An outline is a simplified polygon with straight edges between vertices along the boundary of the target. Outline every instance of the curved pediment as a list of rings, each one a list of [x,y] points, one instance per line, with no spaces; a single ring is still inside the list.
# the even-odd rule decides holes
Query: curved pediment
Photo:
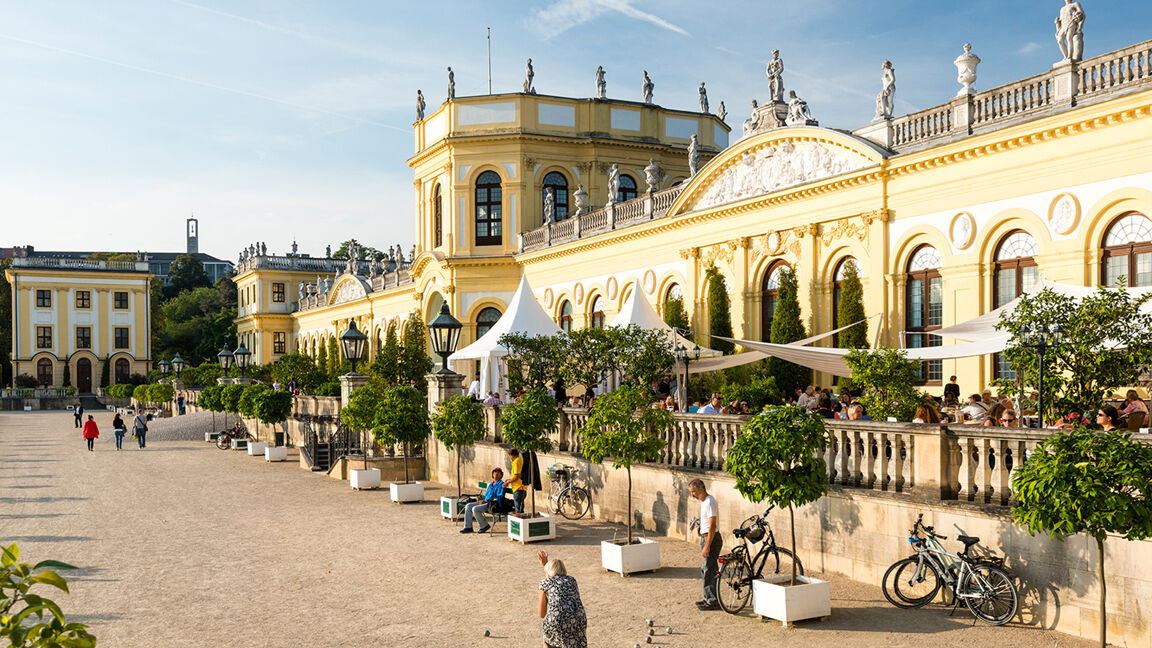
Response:
[[[366,297],[367,293],[371,290],[370,286],[362,279],[355,275],[346,273],[338,277],[329,293],[327,305],[331,305],[338,304]]]
[[[670,215],[702,210],[818,181],[878,165],[886,157],[881,149],[871,142],[837,131],[812,127],[793,127],[768,131],[739,141],[711,160],[690,182],[670,209]]]

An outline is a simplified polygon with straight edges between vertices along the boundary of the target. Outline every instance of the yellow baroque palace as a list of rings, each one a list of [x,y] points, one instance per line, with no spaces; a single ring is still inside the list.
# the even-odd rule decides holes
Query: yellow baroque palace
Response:
[[[460,346],[475,340],[502,314],[522,275],[527,277],[540,303],[563,328],[604,325],[637,290],[661,312],[669,295],[682,295],[696,330],[707,331],[704,269],[714,264],[728,283],[736,337],[768,339],[778,268],[788,265],[798,274],[802,315],[812,333],[834,329],[838,281],[846,261],[855,260],[863,280],[870,338],[876,346],[911,347],[942,344],[932,331],[980,315],[1011,300],[1042,278],[1087,287],[1123,278],[1136,287],[1152,287],[1152,40],[1083,61],[1066,61],[1038,75],[986,91],[964,92],[939,106],[874,122],[854,131],[820,127],[779,102],[761,105],[743,125],[743,136],[728,146],[728,128],[717,116],[622,101],[511,94],[456,98],[415,124],[416,154],[410,159],[417,196],[415,249],[379,263],[293,256],[255,256],[242,262],[236,279],[241,292],[238,334],[260,363],[294,350],[311,354],[353,320],[377,342],[388,324],[416,311],[428,322],[446,301],[464,325]],[[926,362],[925,377],[929,388],[956,374],[967,394],[1008,370],[993,356]],[[619,201],[607,204],[613,164],[619,176]],[[688,147],[695,134],[701,167],[692,175]]]

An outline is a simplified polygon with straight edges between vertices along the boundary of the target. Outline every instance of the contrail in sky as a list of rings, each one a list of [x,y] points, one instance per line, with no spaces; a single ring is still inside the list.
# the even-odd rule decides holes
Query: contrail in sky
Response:
[[[393,125],[312,106],[304,105],[240,89],[225,86],[131,64],[44,43],[37,42],[1,33],[0,38],[6,40],[91,60],[139,72],[247,97],[261,100],[305,111],[337,117],[360,123],[408,133],[410,129],[398,127]]]

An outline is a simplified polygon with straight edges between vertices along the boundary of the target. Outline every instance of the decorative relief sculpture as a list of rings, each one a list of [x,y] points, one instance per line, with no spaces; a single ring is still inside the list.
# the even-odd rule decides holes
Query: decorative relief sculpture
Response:
[[[732,163],[710,180],[706,189],[693,200],[691,209],[702,209],[772,192],[787,187],[814,181],[862,168],[870,163],[865,160],[847,157],[816,142],[799,142],[785,141],[744,153],[740,160]]]
[[[424,120],[426,104],[421,90],[418,89],[417,94],[416,109],[417,121],[421,121]]]
[[[770,95],[769,101],[775,103],[784,103],[784,88],[782,78],[784,67],[782,60],[780,58],[778,50],[773,50],[771,59],[766,68],[766,74],[768,78]]]
[[[697,173],[699,169],[700,157],[698,138],[696,134],[692,134],[688,149],[689,167],[689,178],[694,177]]]
[[[704,82],[701,82],[698,90],[700,109],[701,113],[709,113],[709,106],[706,88]]]
[[[797,96],[794,89],[789,92],[789,101],[788,116],[786,122],[789,126],[819,125],[817,121],[813,119],[808,107],[807,103]]]
[[[551,224],[555,222],[555,201],[552,187],[548,187],[546,190],[543,207],[544,211],[544,224]]]
[[[1049,225],[1051,230],[1058,235],[1070,235],[1077,225],[1080,215],[1080,206],[1078,201],[1072,194],[1064,193],[1054,199],[1049,209]]]
[[[448,76],[447,99],[449,101],[453,100],[455,96],[455,77],[454,72],[450,66],[447,68]]]
[[[601,99],[606,99],[606,83],[605,72],[602,66],[598,66],[595,74],[596,98]]]
[[[532,59],[528,57],[525,69],[525,79],[523,85],[523,92],[529,94],[535,94],[535,90],[533,86],[534,70],[532,63]]]
[[[653,99],[654,85],[649,76],[646,70],[643,71],[642,91],[643,103],[648,104],[653,104]],[[599,81],[598,83],[598,89],[599,87]]]
[[[837,240],[844,238],[855,238],[862,242],[867,242],[869,236],[871,219],[860,215],[858,223],[856,218],[845,218],[838,221],[833,225],[823,228],[819,235],[821,243],[826,246]]]
[[[970,43],[964,44],[964,53],[955,59],[954,64],[957,68],[958,74],[957,81],[963,86],[956,96],[962,96],[975,93],[975,91],[971,86],[977,79],[977,67],[981,60],[980,58],[971,52],[972,47]]]
[[[966,249],[973,243],[976,228],[973,216],[966,212],[960,212],[954,216],[949,227],[949,239],[953,246],[960,250]]]
[[[576,215],[581,216],[587,213],[588,209],[588,195],[582,184],[579,184],[576,192],[574,193],[576,210]]]
[[[1065,0],[1065,5],[1061,8],[1059,16],[1055,19],[1056,31],[1055,36],[1063,56],[1062,62],[1082,60],[1083,46],[1083,26],[1085,19],[1085,14],[1080,3],[1074,0]]]
[[[878,121],[892,118],[894,110],[894,103],[895,83],[894,70],[891,61],[886,60],[883,64],[882,69],[882,88],[876,100],[876,109],[875,120]]]
[[[721,101],[718,108],[717,115],[722,122],[726,120],[727,113],[724,101]]]
[[[651,193],[655,191],[660,179],[660,168],[655,163],[653,158],[650,158],[649,165],[644,168],[645,179],[648,186],[647,193]]]
[[[335,299],[331,303],[336,304],[347,302],[366,296],[366,291],[359,281],[348,280],[342,283],[336,291]]]
[[[608,197],[607,204],[613,204],[618,202],[619,190],[619,172],[618,165],[614,163],[608,168]]]

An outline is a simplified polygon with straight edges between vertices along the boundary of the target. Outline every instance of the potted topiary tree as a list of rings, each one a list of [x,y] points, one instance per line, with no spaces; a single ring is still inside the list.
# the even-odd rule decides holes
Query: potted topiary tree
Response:
[[[236,414],[239,418],[239,401],[246,386],[237,384],[228,384],[222,386],[221,395],[221,402],[223,410],[226,414],[231,413]],[[247,445],[247,438],[235,439],[232,439],[232,449],[246,449]],[[225,415],[225,425],[227,419]]]
[[[1098,432],[1081,428],[1053,434],[1038,444],[1033,452],[1013,474],[1012,487],[1018,503],[1012,510],[1013,518],[1031,533],[1044,532],[1061,541],[1071,535],[1085,533],[1095,541],[1098,556],[1100,647],[1106,646],[1106,617],[1105,542],[1110,532],[1129,540],[1152,538],[1152,509],[1149,505],[1152,480],[1152,446],[1133,440],[1127,431]]]
[[[287,437],[286,422],[291,413],[293,400],[292,394],[286,391],[267,389],[258,393],[255,399],[255,405],[254,412],[257,418],[264,423],[273,425],[285,422],[285,440]],[[287,449],[285,445],[274,445],[265,447],[264,454],[266,461],[285,461],[287,456]]]
[[[552,445],[549,435],[556,430],[559,415],[556,402],[544,387],[538,386],[530,389],[519,398],[505,407],[501,415],[501,426],[504,440],[522,451],[525,457],[524,470],[530,474],[534,473],[531,463],[533,453],[551,451]],[[535,512],[535,484],[529,487],[531,498],[531,516],[509,514],[508,519],[508,537],[524,543],[556,538],[555,516]]]
[[[827,435],[823,418],[793,406],[768,409],[749,420],[727,454],[724,469],[736,479],[736,488],[743,497],[754,503],[769,502],[779,507],[788,509],[791,529],[791,551],[796,556],[794,508],[817,500],[828,491],[827,467],[822,455],[827,445]],[[755,614],[776,619],[788,624],[799,620],[824,617],[830,615],[830,590],[828,582],[796,574],[796,561],[792,561],[792,573],[753,581],[753,606]]]
[[[387,388],[377,412],[378,425],[374,429],[378,443],[389,445],[399,443],[403,444],[405,479],[403,483],[390,482],[390,494],[392,501],[400,503],[404,502],[421,501],[424,495],[424,485],[419,482],[411,482],[408,461],[413,447],[424,443],[431,431],[429,419],[426,407],[427,399],[426,394],[415,388],[408,385],[400,385]]]
[[[378,488],[381,484],[381,471],[377,468],[369,468],[367,462],[369,440],[373,429],[378,425],[383,393],[374,384],[370,383],[353,391],[346,406],[341,411],[341,417],[345,425],[360,432],[363,452],[363,469],[350,469],[350,487],[358,490]]]
[[[456,480],[458,491],[456,499],[441,497],[441,516],[453,520],[463,516],[463,510],[460,503],[462,492],[462,448],[470,447],[477,441],[484,438],[485,431],[482,404],[466,396],[454,396],[438,403],[432,417],[432,425],[435,436],[449,452],[455,450],[456,456]]]
[[[654,570],[660,568],[660,551],[658,542],[644,538],[633,539],[632,526],[632,465],[637,462],[656,461],[665,443],[660,435],[672,429],[674,422],[671,412],[662,408],[647,407],[651,401],[648,389],[627,383],[610,394],[597,398],[586,423],[580,433],[583,440],[583,455],[592,462],[599,463],[607,456],[612,458],[614,469],[625,468],[628,480],[626,524],[627,536],[623,542],[614,540],[601,542],[602,564],[604,568],[625,575],[629,573]]]
[[[203,389],[197,397],[197,405],[201,408],[212,412],[212,432],[205,433],[205,442],[215,442],[218,436],[215,424],[215,413],[223,410],[223,405],[221,399],[222,387],[219,385],[213,385]],[[114,385],[108,389],[115,387],[121,387],[121,385]]]
[[[248,442],[247,451],[250,456],[263,456],[268,443],[260,441],[258,420],[256,412],[256,400],[261,393],[270,389],[267,385],[255,383],[243,387],[237,406],[240,416],[256,421],[255,428],[255,440]]]

